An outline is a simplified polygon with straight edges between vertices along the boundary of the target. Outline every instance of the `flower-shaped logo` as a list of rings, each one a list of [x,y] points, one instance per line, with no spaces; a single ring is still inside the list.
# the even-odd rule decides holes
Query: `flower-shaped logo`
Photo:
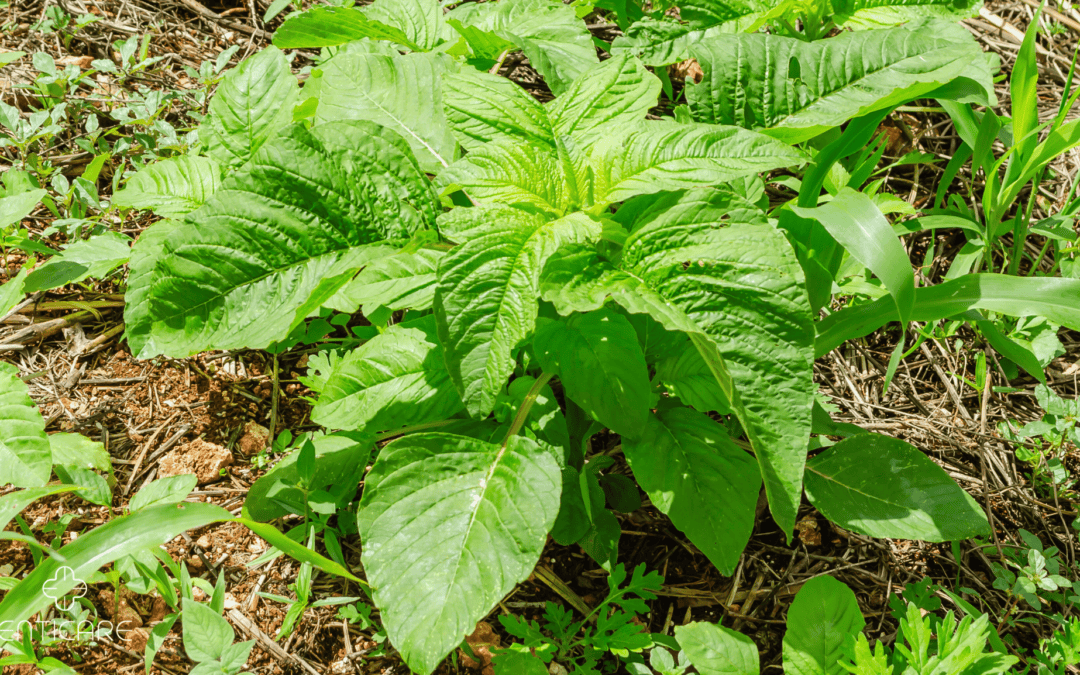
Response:
[[[65,612],[73,611],[76,604],[76,599],[85,596],[88,588],[83,581],[75,577],[73,569],[66,566],[58,568],[54,577],[45,583],[42,590],[45,595],[53,600],[56,608]]]

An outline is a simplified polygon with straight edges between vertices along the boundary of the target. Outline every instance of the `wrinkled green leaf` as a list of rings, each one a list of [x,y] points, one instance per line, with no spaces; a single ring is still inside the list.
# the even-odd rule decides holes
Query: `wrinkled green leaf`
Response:
[[[199,129],[206,134],[211,156],[225,167],[238,167],[250,160],[264,143],[292,122],[292,110],[298,100],[299,88],[285,55],[277,48],[269,47],[254,55],[226,74],[210,102],[208,121]]]
[[[732,574],[753,529],[756,505],[761,483],[761,473],[753,457],[733,443],[722,425],[700,413],[680,407],[661,411],[650,416],[644,432],[637,438],[623,438],[624,451],[638,482],[658,509],[669,517],[724,575]]]
[[[179,356],[209,349],[266,346],[287,336],[295,325],[338,291],[365,262],[386,252],[384,241],[406,239],[417,230],[433,225],[436,201],[430,187],[402,139],[388,129],[362,121],[322,124],[309,130],[297,125],[262,148],[246,169],[233,173],[208,203],[188,216],[185,224],[150,244],[154,262],[141,261],[129,282],[129,299],[124,318],[143,346],[139,356],[147,357],[150,340],[154,352]]]
[[[553,454],[525,437],[513,437],[501,445],[449,434],[423,433],[407,436],[386,446],[368,475],[357,523],[364,543],[363,563],[388,636],[409,666],[421,675],[429,675],[506,593],[533,571],[558,510],[561,475]]]
[[[162,217],[179,217],[191,212],[203,204],[221,186],[221,168],[213,158],[184,155],[152,164],[141,170],[129,179],[124,188],[115,192],[113,196],[113,204],[123,207],[150,210]]]
[[[312,412],[312,421],[329,428],[361,429],[373,432],[445,419],[462,410],[463,406],[444,365],[442,350],[437,342],[434,317],[429,316],[416,321],[391,327],[336,363]]]
[[[513,350],[532,333],[538,310],[540,272],[547,258],[562,245],[594,237],[597,227],[595,222],[579,213],[549,223],[540,217],[504,208],[487,231],[453,249],[441,262],[434,307],[448,371],[470,415],[483,416],[492,411],[497,393],[503,388],[514,367]]]
[[[776,35],[752,34],[715,36],[690,48],[705,73],[701,83],[687,85],[686,95],[691,114],[696,121],[763,129],[767,133],[790,143],[802,142],[853,118],[924,96],[960,76],[974,60],[983,58],[980,46],[972,39],[960,42],[940,37],[930,23],[917,31],[900,28],[859,32],[843,32],[832,38],[811,42]],[[992,92],[992,82],[981,83]]]
[[[441,82],[444,74],[455,72],[459,66],[447,54],[425,53],[392,56],[379,53],[344,53],[330,60],[322,67],[321,90],[316,117],[317,123],[340,120],[366,120],[383,125],[399,134],[407,141],[422,169],[434,174],[457,158],[457,145],[445,116],[441,95]]]
[[[981,0],[905,0],[901,2],[894,0],[830,0],[833,10],[833,20],[839,25],[850,28],[861,29],[888,28],[913,19],[928,17],[957,20],[977,16],[983,4]]]
[[[557,374],[567,395],[602,424],[625,437],[637,437],[644,429],[652,402],[647,366],[633,327],[625,317],[610,310],[600,309],[555,322],[545,322],[536,333],[533,342],[534,351],[544,371]]]
[[[589,249],[573,248],[552,260],[545,269],[542,290],[544,299],[553,302],[560,313],[594,310],[610,298],[630,312],[649,314],[668,330],[689,333],[750,438],[758,458],[774,517],[786,532],[793,526],[801,492],[802,468],[810,426],[813,328],[802,272],[787,240],[753,207],[727,192],[699,190],[638,199],[624,205],[615,216],[629,225],[630,233],[617,268]]]
[[[405,35],[401,29],[370,18],[361,9],[317,6],[307,11],[290,15],[274,34],[273,44],[280,49],[300,49],[335,46],[366,38],[391,41],[415,49],[419,49]]]
[[[796,149],[762,135],[737,128],[702,124],[671,124],[646,122],[636,125],[627,131],[606,136],[592,149],[592,163],[596,178],[596,203],[620,202],[633,196],[721,183],[782,167],[798,166],[805,162],[805,156]]]

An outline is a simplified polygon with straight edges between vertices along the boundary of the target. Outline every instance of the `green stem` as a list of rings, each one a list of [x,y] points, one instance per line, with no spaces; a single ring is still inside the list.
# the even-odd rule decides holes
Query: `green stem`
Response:
[[[545,372],[541,375],[527,392],[521,405],[503,441],[503,446],[514,436],[519,432],[525,421],[531,408],[543,387],[547,384],[554,374]]]
[[[441,421],[431,422],[403,427],[399,429],[382,433],[375,436],[376,441],[380,441],[415,432],[431,428],[435,428],[448,425],[456,420],[443,420]]]

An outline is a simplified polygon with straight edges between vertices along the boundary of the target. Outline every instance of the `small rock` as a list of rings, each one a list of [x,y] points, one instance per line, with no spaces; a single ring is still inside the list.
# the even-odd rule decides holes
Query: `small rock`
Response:
[[[79,56],[70,55],[59,58],[55,61],[57,66],[65,67],[69,65],[76,65],[83,69],[88,69],[92,66],[93,57],[88,55],[84,56]]]
[[[239,607],[239,603],[231,593],[226,592],[224,598],[224,609],[227,610],[235,609]]]
[[[208,533],[202,535],[197,539],[196,544],[205,551],[209,551],[212,547],[211,540]]]
[[[244,426],[242,434],[236,445],[245,457],[251,457],[267,447],[270,434],[268,429],[254,421],[248,421]]]
[[[548,671],[549,675],[568,675],[568,672],[565,667],[553,661],[548,667]]]
[[[118,634],[126,648],[131,651],[140,654],[144,652],[149,638],[149,633],[144,629],[140,627],[134,628],[124,628],[118,629]]]
[[[670,74],[673,79],[681,82],[688,80],[696,83],[700,83],[703,77],[703,71],[696,59],[689,59],[676,64],[670,68]]]
[[[345,658],[331,663],[331,675],[350,675],[355,672],[349,659]]]
[[[233,462],[232,454],[222,446],[205,441],[201,439],[196,440],[178,447],[166,454],[159,462],[158,478],[188,474],[196,475],[199,484],[214,482],[221,478],[221,470]]]

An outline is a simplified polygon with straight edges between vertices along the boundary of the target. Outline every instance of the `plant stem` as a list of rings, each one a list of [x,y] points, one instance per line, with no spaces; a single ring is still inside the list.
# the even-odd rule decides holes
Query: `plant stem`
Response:
[[[278,403],[280,387],[278,363],[278,356],[276,352],[272,356],[272,402],[269,433],[267,436],[267,449],[271,451],[276,434],[276,430],[278,413]],[[306,509],[306,499],[305,501],[305,511]]]
[[[538,378],[527,392],[521,405],[503,441],[504,447],[509,439],[518,433],[523,425],[533,404],[538,396],[541,390],[553,376],[555,374],[545,372]]]
[[[448,425],[455,420],[440,420],[442,421],[431,422],[403,427],[399,429],[382,433],[375,436],[376,441],[380,441],[415,432],[431,428],[435,428]]]

